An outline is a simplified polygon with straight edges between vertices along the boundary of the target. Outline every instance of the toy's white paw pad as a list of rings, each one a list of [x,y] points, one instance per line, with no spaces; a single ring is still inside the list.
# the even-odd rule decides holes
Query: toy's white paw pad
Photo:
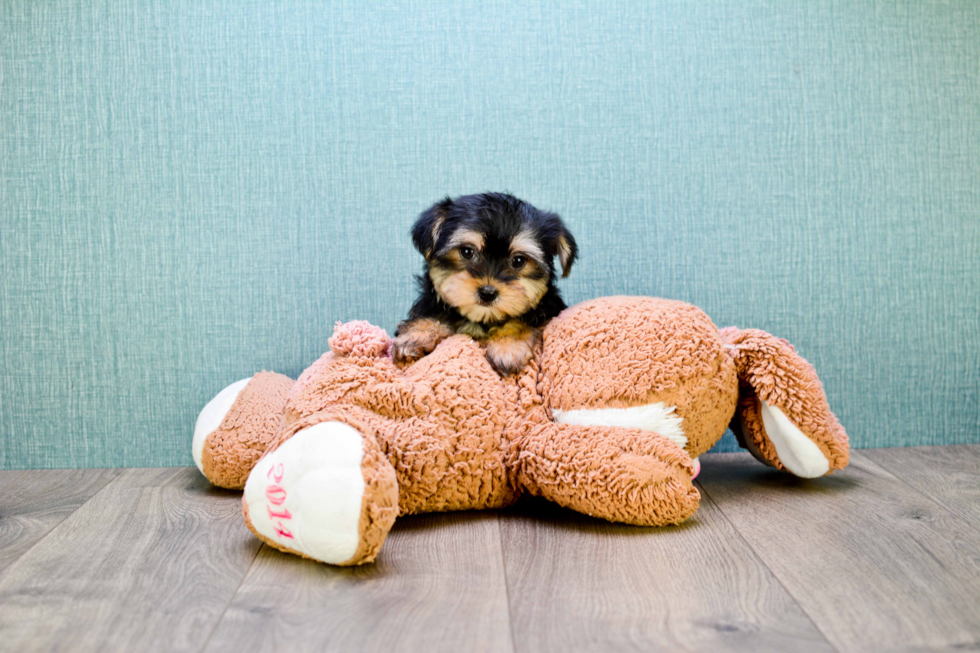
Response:
[[[357,551],[360,537],[359,528],[365,484],[361,468],[363,456],[363,443],[361,434],[349,425],[339,422],[323,422],[300,431],[259,462],[248,477],[244,492],[250,522],[257,532],[268,539],[320,561],[336,564],[349,560]]]
[[[192,454],[194,462],[201,472],[204,473],[202,458],[204,446],[208,435],[218,429],[240,393],[252,378],[252,377],[241,380],[226,387],[220,392],[203,408],[196,421],[192,444]]]
[[[798,477],[813,478],[825,475],[830,470],[830,463],[818,446],[811,440],[778,408],[769,405],[760,399],[763,424],[767,436],[774,446],[780,461],[787,470]]]

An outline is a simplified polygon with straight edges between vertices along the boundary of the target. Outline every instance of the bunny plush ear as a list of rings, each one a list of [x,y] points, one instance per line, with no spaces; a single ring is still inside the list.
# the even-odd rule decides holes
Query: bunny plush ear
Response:
[[[849,457],[849,441],[846,433],[830,409],[820,381],[811,365],[799,355],[789,343],[760,330],[740,330],[730,326],[719,333],[734,360],[740,387],[739,404],[731,426],[741,445],[762,462],[801,477],[812,478],[824,475],[847,466]]]
[[[411,232],[413,243],[417,250],[427,259],[431,256],[437,243],[441,229],[447,213],[454,203],[448,196],[442,201],[432,206],[420,215],[413,226]]]

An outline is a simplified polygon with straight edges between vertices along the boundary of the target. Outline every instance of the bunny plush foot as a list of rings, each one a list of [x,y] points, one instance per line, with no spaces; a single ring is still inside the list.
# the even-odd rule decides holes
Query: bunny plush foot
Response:
[[[279,430],[284,406],[293,381],[286,376],[270,372],[261,372],[250,378],[241,380],[225,388],[206,405],[197,419],[192,444],[192,454],[195,463],[208,480],[215,485],[229,489],[242,489],[250,472]]]
[[[335,565],[363,564],[374,559],[397,514],[397,487],[394,470],[380,451],[373,437],[366,437],[354,427],[339,421],[324,421],[302,429],[261,459],[252,471],[245,486],[243,508],[247,525],[259,538],[277,549]]]

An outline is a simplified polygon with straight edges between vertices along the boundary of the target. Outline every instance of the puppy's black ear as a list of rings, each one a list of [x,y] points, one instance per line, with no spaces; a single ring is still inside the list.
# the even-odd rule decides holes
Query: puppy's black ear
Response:
[[[557,241],[559,258],[562,268],[562,278],[567,277],[570,273],[572,265],[577,258],[578,249],[574,237],[566,228],[563,233],[558,237]]]
[[[549,234],[553,250],[553,254],[558,256],[562,269],[562,278],[567,277],[570,273],[573,264],[577,258],[578,250],[575,240],[571,233],[557,215],[553,215],[551,234]]]
[[[447,211],[452,205],[452,201],[448,196],[446,199],[434,205],[422,213],[416,221],[411,230],[412,239],[415,247],[426,259],[430,258],[436,245]]]

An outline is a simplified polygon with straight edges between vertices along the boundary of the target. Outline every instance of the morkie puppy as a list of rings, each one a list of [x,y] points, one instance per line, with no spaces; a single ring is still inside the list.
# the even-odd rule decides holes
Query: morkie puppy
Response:
[[[496,371],[504,376],[516,373],[531,359],[540,340],[543,326],[566,307],[555,285],[554,256],[559,258],[563,277],[567,277],[577,254],[576,242],[557,214],[540,210],[508,194],[485,193],[444,200],[422,213],[412,228],[413,244],[425,258],[424,274],[418,278],[422,293],[410,310],[408,319],[398,324],[393,350],[396,362],[411,362],[429,353],[444,339],[455,334],[466,334],[484,343],[488,360]]]

